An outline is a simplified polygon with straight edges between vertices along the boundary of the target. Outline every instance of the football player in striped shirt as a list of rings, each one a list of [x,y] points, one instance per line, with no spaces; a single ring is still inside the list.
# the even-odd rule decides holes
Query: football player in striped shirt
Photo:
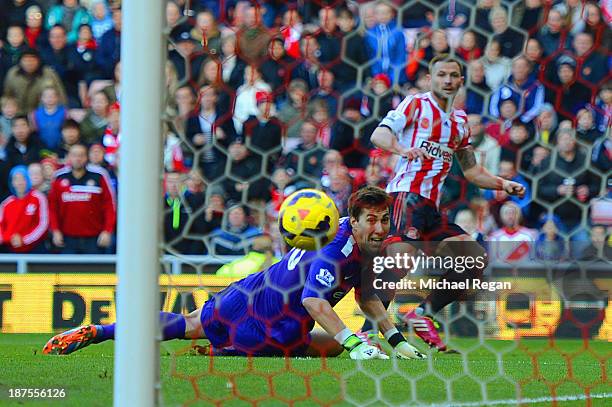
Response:
[[[395,110],[389,112],[372,134],[371,140],[377,147],[400,156],[394,175],[386,189],[394,198],[391,213],[391,238],[387,240],[387,254],[403,253],[416,254],[419,248],[429,255],[435,250],[436,254],[473,257],[486,256],[485,250],[459,226],[444,219],[439,212],[441,190],[454,158],[458,160],[466,180],[481,188],[506,191],[509,195],[524,196],[525,190],[523,185],[493,175],[477,163],[473,149],[470,144],[466,112],[453,107],[454,98],[464,83],[463,68],[459,61],[445,54],[432,59],[429,66],[430,92],[407,96]],[[447,350],[437,331],[438,325],[433,316],[447,305],[464,297],[468,291],[456,290],[435,290],[415,309],[403,318],[412,325],[417,335],[431,346],[441,351]],[[449,269],[442,278],[452,282],[481,277],[485,267],[474,267],[462,274]]]

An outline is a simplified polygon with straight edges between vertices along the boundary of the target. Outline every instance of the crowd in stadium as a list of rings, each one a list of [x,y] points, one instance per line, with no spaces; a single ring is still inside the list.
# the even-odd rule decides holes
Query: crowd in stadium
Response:
[[[428,89],[427,64],[435,56],[449,52],[464,61],[465,85],[454,104],[468,113],[472,144],[482,165],[492,173],[527,185],[525,198],[510,197],[499,191],[483,192],[466,183],[456,162],[445,185],[441,203],[442,212],[480,240],[520,240],[536,242],[538,257],[553,261],[573,256],[590,258],[602,252],[612,259],[612,154],[611,1],[553,0],[479,0],[472,2],[430,0],[403,6],[403,1],[259,1],[167,1],[166,15],[169,37],[166,69],[167,107],[164,158],[164,232],[169,251],[190,254],[246,255],[255,236],[270,235],[266,250],[280,254],[281,240],[274,225],[283,198],[300,187],[319,186],[333,198],[344,216],[349,194],[364,184],[386,186],[396,158],[374,148],[369,139],[378,122],[406,96]],[[0,0],[0,198],[0,239],[3,251],[23,253],[110,253],[114,251],[118,162],[120,134],[121,84],[120,65],[121,1],[108,0]]]

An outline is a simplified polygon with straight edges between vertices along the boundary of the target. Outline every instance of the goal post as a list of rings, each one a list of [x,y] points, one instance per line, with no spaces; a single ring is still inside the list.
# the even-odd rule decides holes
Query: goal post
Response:
[[[138,405],[149,406],[158,405],[159,354],[158,349],[158,316],[154,311],[159,309],[159,284],[161,189],[162,145],[162,121],[165,48],[163,17],[165,2],[158,0],[131,0],[122,3],[121,59],[122,63],[121,116],[121,141],[119,175],[120,194],[118,203],[117,288],[117,322],[114,367],[114,406]]]

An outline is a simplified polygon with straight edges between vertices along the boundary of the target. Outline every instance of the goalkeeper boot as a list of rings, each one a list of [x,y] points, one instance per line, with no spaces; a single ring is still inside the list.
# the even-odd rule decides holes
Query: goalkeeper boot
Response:
[[[70,330],[57,335],[51,338],[43,348],[43,354],[49,354],[62,355],[69,354],[75,351],[83,348],[93,343],[97,333],[96,325],[87,325]]]
[[[444,344],[439,335],[438,330],[440,326],[436,320],[430,317],[417,315],[414,310],[403,317],[404,321],[411,325],[416,335],[420,337],[425,343],[441,352],[447,352],[447,346]]]

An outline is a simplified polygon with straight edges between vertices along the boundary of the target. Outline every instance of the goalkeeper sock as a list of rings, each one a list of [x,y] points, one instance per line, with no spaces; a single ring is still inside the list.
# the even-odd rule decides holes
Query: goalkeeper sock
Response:
[[[160,325],[162,328],[162,334],[163,340],[178,339],[185,339],[186,322],[184,316],[180,314],[169,313],[165,312],[160,312]]]
[[[96,335],[94,339],[93,338],[93,343],[99,343],[110,339],[114,339],[115,335],[115,323],[108,325],[95,325],[96,329]]]

